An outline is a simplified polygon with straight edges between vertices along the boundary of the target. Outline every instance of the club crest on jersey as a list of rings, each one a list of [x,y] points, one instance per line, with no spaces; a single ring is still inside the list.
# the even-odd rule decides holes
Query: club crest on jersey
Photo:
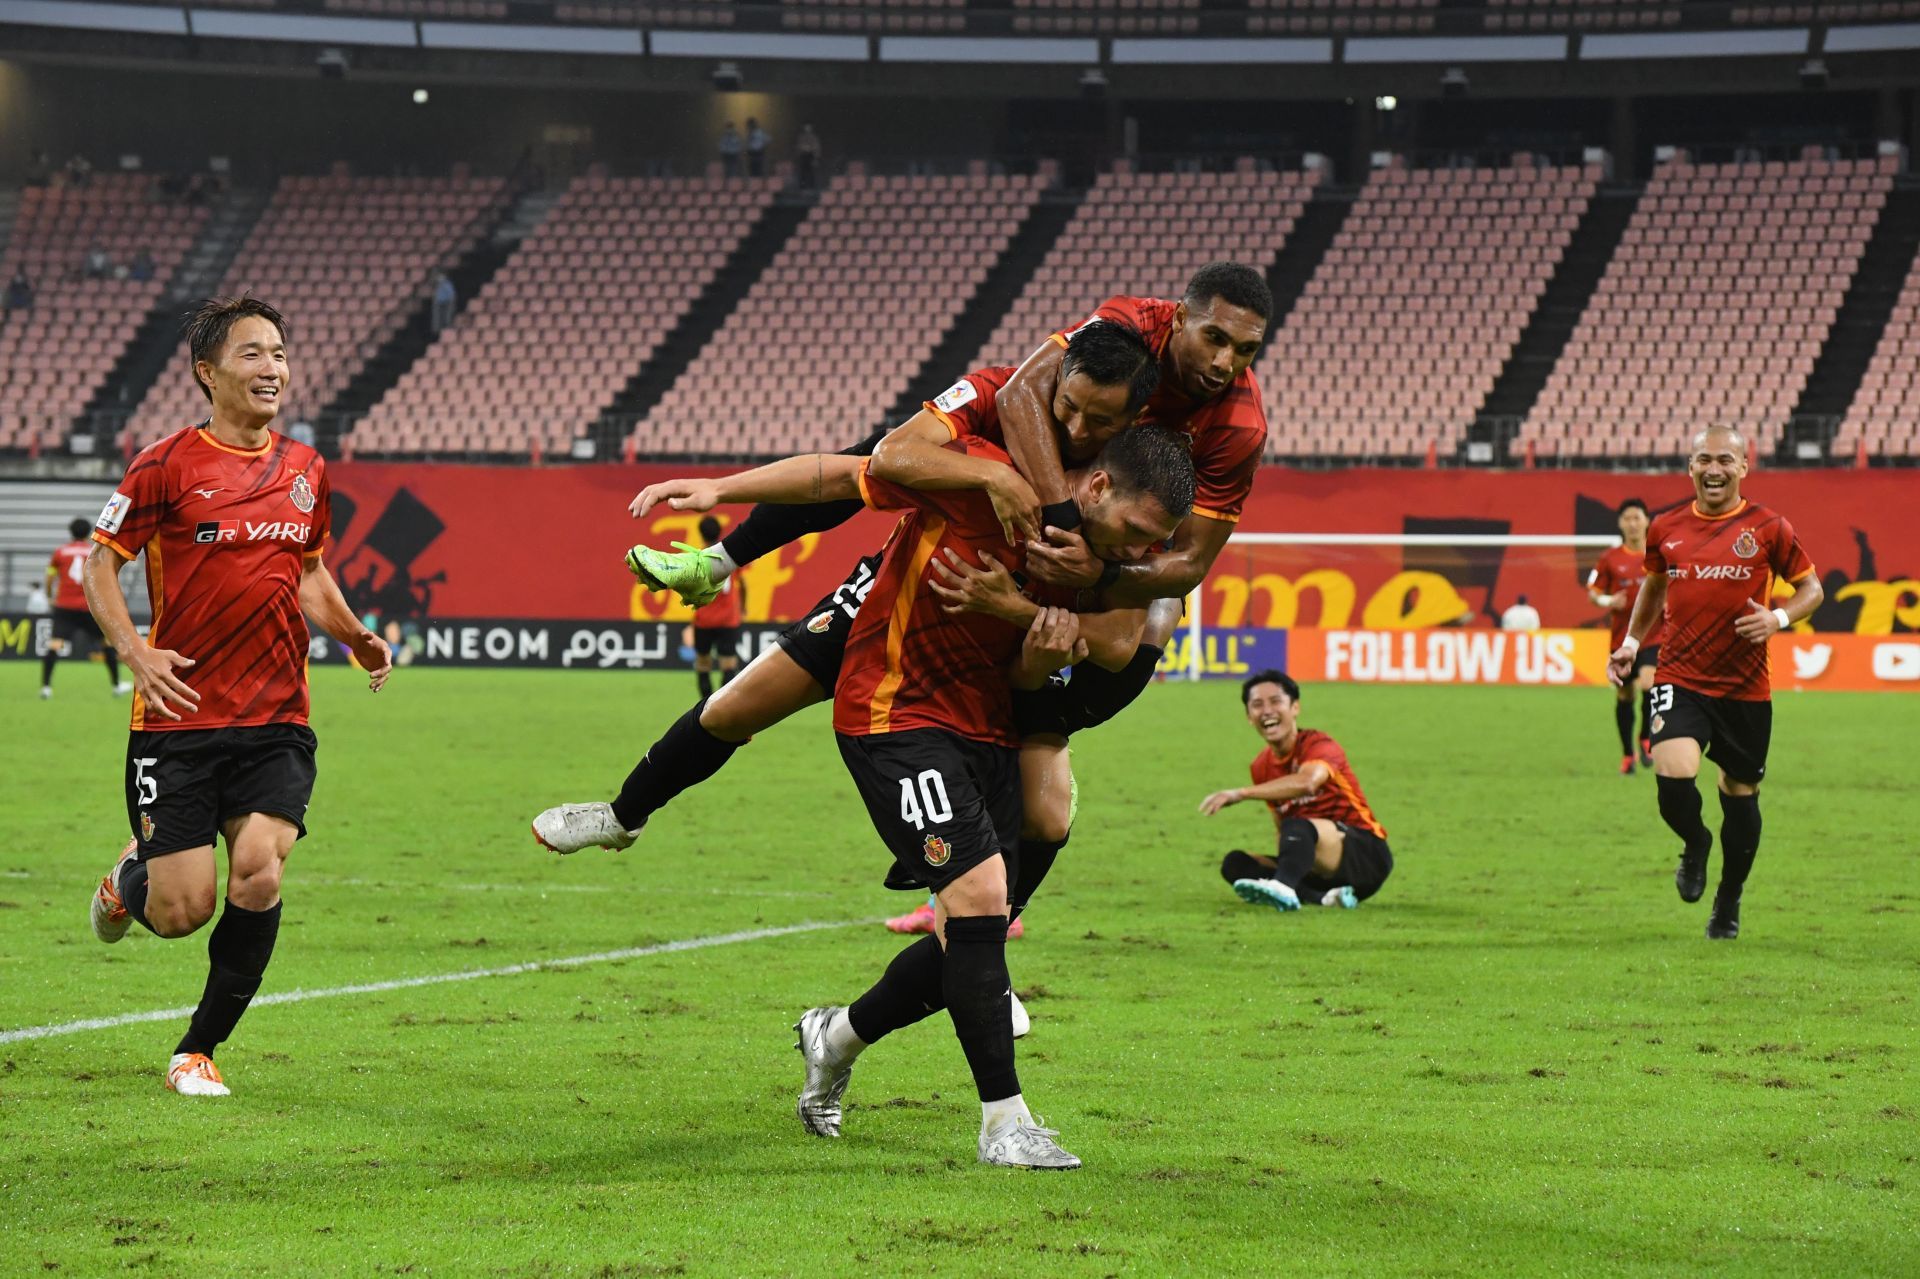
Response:
[[[1742,530],[1732,545],[1733,552],[1741,558],[1751,558],[1758,553],[1759,548],[1751,530]]]
[[[297,474],[294,479],[290,491],[291,500],[297,509],[303,514],[311,513],[315,505],[315,497],[312,490],[303,474]]]
[[[1664,730],[1664,715],[1656,714],[1649,723],[1651,733],[1657,734]]]
[[[923,850],[924,860],[932,867],[941,867],[948,863],[952,854],[952,845],[944,838],[934,835],[929,835],[924,839]]]
[[[143,811],[140,818],[142,838],[150,842],[154,838],[155,826],[149,814]]]
[[[818,614],[809,620],[806,627],[810,633],[819,634],[826,633],[832,622],[833,614],[831,610]]]

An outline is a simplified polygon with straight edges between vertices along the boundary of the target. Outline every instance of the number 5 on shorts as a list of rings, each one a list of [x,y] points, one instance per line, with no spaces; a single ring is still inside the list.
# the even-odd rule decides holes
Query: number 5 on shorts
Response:
[[[921,831],[927,823],[940,824],[950,821],[953,815],[942,776],[937,770],[928,769],[920,773],[916,779],[900,778],[901,819]]]
[[[157,758],[135,758],[135,781],[140,805],[149,805],[157,800],[157,779],[147,773],[147,768],[158,764]]]

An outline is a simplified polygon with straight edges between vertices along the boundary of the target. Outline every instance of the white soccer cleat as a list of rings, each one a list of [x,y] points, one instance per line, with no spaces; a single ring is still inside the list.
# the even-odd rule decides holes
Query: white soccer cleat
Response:
[[[226,1096],[231,1094],[210,1057],[197,1053],[177,1053],[170,1060],[165,1086],[183,1096]]]
[[[1336,907],[1350,910],[1358,908],[1359,900],[1350,886],[1342,886],[1328,890],[1323,896],[1320,903],[1323,907]]]
[[[121,681],[113,686],[112,691],[112,695],[116,697],[123,696],[133,691],[133,683],[126,681]]]
[[[39,695],[42,700],[49,700],[52,695],[51,687],[43,685],[39,691]]]
[[[1012,1030],[1013,1038],[1018,1039],[1025,1037],[1031,1028],[1031,1019],[1018,996],[1009,991],[1011,1008]]]
[[[838,1059],[827,1042],[827,1029],[841,1009],[835,1006],[809,1009],[793,1027],[799,1036],[795,1046],[802,1055],[805,1066],[805,1078],[795,1111],[806,1130],[821,1137],[839,1137],[842,1117],[842,1098],[850,1080],[852,1061]]]
[[[639,835],[639,830],[629,831],[623,828],[613,813],[609,802],[564,804],[544,811],[532,821],[532,831],[539,844],[564,856],[592,846],[618,851],[631,846]]]
[[[124,907],[119,890],[119,882],[122,870],[137,857],[137,841],[130,839],[111,870],[103,877],[92,898],[90,910],[90,924],[94,934],[101,942],[111,944],[123,939],[130,926],[130,917]]]
[[[1271,906],[1283,912],[1300,910],[1301,904],[1298,897],[1292,888],[1276,880],[1270,879],[1240,879],[1233,882],[1233,889],[1242,900],[1251,904]]]
[[[1040,1126],[1040,1121],[1030,1116],[1008,1119],[979,1137],[978,1162],[997,1166],[1045,1170],[1073,1170],[1081,1167],[1081,1161],[1057,1145],[1057,1131]]]

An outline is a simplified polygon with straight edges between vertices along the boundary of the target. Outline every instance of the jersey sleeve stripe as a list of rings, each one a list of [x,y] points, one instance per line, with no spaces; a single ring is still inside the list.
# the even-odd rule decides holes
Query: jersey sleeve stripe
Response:
[[[961,431],[949,415],[938,407],[931,401],[925,401],[922,407],[931,412],[947,429],[951,439],[959,438]]]
[[[1063,350],[1068,347],[1070,340],[1066,334],[1056,332],[1050,335],[1049,341],[1056,344]]]
[[[128,550],[112,537],[97,530],[92,534],[93,541],[108,546],[127,560],[137,559],[137,553]]]
[[[885,651],[886,670],[877,684],[869,706],[869,726],[873,735],[891,732],[890,719],[894,699],[904,679],[902,660],[906,631],[912,614],[921,579],[946,527],[945,520],[929,512],[924,515],[924,525],[892,605]]]
[[[868,482],[868,469],[871,461],[863,461],[858,469],[856,477],[860,497],[864,505],[871,509],[880,509],[877,505],[870,490]]]
[[[1237,523],[1241,517],[1237,514],[1230,514],[1225,512],[1199,506],[1195,506],[1190,509],[1192,514],[1227,523]]]
[[[1360,816],[1362,824],[1376,837],[1385,838],[1384,828],[1376,820],[1367,804],[1363,801],[1355,789],[1338,770],[1328,769],[1333,783]]]

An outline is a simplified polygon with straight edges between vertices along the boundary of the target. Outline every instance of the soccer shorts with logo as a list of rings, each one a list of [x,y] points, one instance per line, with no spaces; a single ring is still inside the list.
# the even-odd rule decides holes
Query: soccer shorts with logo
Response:
[[[230,818],[256,812],[283,817],[305,836],[304,818],[317,774],[315,734],[306,725],[270,724],[200,730],[136,731],[130,734],[126,760],[126,798],[130,827],[142,859],[214,843],[224,822]]]
[[[97,622],[89,611],[84,609],[55,609],[52,618],[51,635],[62,647],[62,651],[71,654],[79,651],[80,644],[84,642],[90,647],[97,642],[103,641],[103,634]]]
[[[941,729],[914,729],[894,733],[859,736],[836,734],[841,754],[875,826],[895,860],[884,881],[889,888],[938,890],[996,854],[1004,855],[1009,886],[1017,878],[1016,850],[1022,818],[1021,789],[1017,749],[969,740]]]
[[[1758,784],[1764,777],[1770,742],[1772,702],[1711,697],[1671,683],[1653,685],[1650,692],[1652,698],[1651,741],[1656,745],[1669,739],[1688,738],[1701,744],[1705,753],[1730,779],[1747,784]]]
[[[710,628],[694,627],[694,646],[695,655],[708,654],[721,658],[737,656],[740,626]]]
[[[873,583],[882,556],[874,554],[860,560],[842,584],[821,600],[803,617],[791,624],[777,636],[778,645],[829,695],[834,692],[852,623]]]

